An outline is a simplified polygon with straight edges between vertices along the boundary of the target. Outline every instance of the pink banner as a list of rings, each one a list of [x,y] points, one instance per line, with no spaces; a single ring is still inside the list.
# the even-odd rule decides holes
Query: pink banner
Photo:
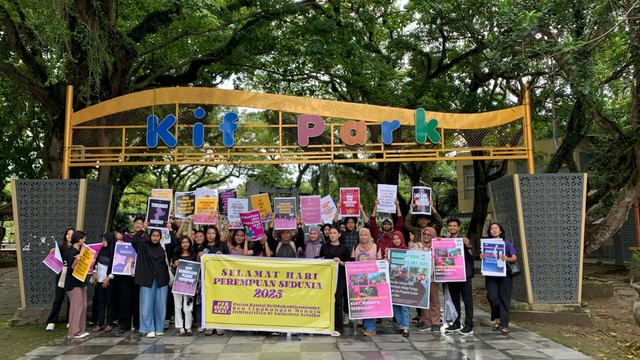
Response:
[[[301,214],[305,225],[316,225],[322,223],[321,204],[321,198],[318,194],[318,196],[300,196],[301,210]]]
[[[262,223],[260,214],[260,210],[254,210],[244,213],[240,213],[240,217],[242,222],[245,227],[246,235],[250,240],[255,241],[259,239],[265,235],[264,230]]]
[[[384,260],[378,260],[376,261],[369,261],[349,262],[345,263],[346,268],[347,284],[349,295],[349,319],[359,319],[389,317],[393,317],[388,267],[388,262]]]
[[[466,281],[463,239],[461,238],[445,238],[441,239],[434,239],[432,247],[434,252],[434,282],[462,282]]]

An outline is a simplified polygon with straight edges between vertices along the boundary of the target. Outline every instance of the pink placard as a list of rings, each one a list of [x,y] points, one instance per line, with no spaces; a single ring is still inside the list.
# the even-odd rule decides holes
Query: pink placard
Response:
[[[359,319],[389,317],[393,317],[388,267],[387,261],[383,260],[369,261],[349,262],[345,263],[346,268],[347,284],[349,295],[349,319]]]
[[[260,214],[260,210],[254,210],[244,213],[240,213],[240,217],[242,222],[245,227],[247,237],[251,240],[255,241],[259,239],[265,235],[264,230],[262,223]]]

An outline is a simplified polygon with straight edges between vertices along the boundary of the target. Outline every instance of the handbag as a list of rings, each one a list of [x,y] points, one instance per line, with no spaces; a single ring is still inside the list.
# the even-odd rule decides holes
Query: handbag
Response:
[[[507,271],[509,275],[513,276],[518,275],[521,271],[519,264],[516,262],[507,262],[507,266],[508,266]]]
[[[64,289],[65,287],[66,275],[67,271],[67,267],[65,264],[62,269],[60,273],[60,276],[57,286]]]

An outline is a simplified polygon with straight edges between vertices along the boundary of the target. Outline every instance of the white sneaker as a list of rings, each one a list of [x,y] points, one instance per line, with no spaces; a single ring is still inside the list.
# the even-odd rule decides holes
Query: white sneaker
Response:
[[[72,338],[74,339],[82,339],[90,335],[88,332],[84,332],[82,333],[77,335]]]
[[[156,335],[155,332],[152,331],[152,332],[147,333],[146,337],[149,338],[155,338]]]
[[[55,330],[55,324],[53,323],[48,323],[45,330],[47,331],[51,331]]]

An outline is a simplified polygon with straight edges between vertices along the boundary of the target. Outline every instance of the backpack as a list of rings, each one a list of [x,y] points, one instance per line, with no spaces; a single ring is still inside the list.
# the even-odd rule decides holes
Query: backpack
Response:
[[[294,242],[292,241],[288,244],[291,246],[281,246],[284,244],[280,241],[277,246],[275,253],[275,257],[290,258],[295,258],[297,257],[297,253]]]

